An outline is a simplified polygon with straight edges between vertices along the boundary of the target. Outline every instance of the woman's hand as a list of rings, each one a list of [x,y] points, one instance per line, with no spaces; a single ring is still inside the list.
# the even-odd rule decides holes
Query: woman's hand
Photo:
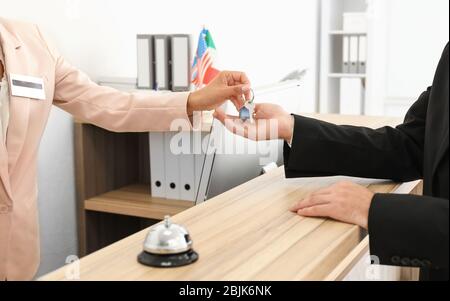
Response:
[[[254,122],[251,123],[247,121],[243,122],[239,117],[235,116],[226,115],[222,109],[215,109],[214,117],[223,123],[228,130],[236,134],[252,140],[260,141],[261,140],[271,140],[282,139],[288,142],[292,140],[294,124],[294,118],[290,114],[283,110],[280,106],[272,104],[256,104],[254,112]]]
[[[374,193],[365,187],[349,182],[341,182],[328,188],[323,189],[313,193],[302,200],[292,207],[291,211],[305,217],[328,217],[340,221],[361,226],[361,227],[368,230],[368,221],[369,211]]]
[[[205,87],[192,93],[189,95],[187,107],[188,115],[192,115],[196,111],[214,110],[223,104],[226,100],[231,100],[238,110],[245,104],[246,99],[250,99],[250,82],[245,73],[232,71],[222,71]]]

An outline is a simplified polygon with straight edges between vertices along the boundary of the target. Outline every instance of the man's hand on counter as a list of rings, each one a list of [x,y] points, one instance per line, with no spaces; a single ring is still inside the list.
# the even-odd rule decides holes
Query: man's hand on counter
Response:
[[[349,182],[341,182],[332,186],[315,192],[305,198],[292,207],[291,211],[305,217],[328,217],[340,221],[361,226],[364,230],[368,228],[368,217],[370,208],[374,193],[365,187]]]
[[[368,228],[368,216],[370,207],[374,194],[368,189],[362,186],[349,182],[341,182],[325,189],[320,190],[310,195],[293,206],[291,210],[299,215],[309,217],[327,217],[344,222],[358,225],[366,229]],[[252,140],[263,140],[282,139],[291,145],[294,132],[294,127],[295,121],[292,115],[283,110],[280,106],[272,104],[256,104],[255,109],[254,123],[244,122],[238,117],[227,115],[221,108],[215,110],[214,117],[221,121],[228,130],[236,134]],[[277,125],[275,131],[273,125]]]
[[[254,112],[254,122],[243,121],[237,116],[226,115],[222,109],[216,109],[214,116],[216,118],[223,123],[228,130],[236,134],[252,140],[260,141],[265,140],[273,140],[282,139],[289,143],[292,141],[294,126],[294,118],[290,114],[283,110],[281,106],[273,104],[265,104],[256,104]]]
[[[228,100],[232,102],[238,110],[244,105],[246,99],[250,99],[250,82],[245,73],[234,71],[222,71],[205,87],[190,94],[188,99],[187,108],[188,115],[191,116],[193,112],[214,110]]]

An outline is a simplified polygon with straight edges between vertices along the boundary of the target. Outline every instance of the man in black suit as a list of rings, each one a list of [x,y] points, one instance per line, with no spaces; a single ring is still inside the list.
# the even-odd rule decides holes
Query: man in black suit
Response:
[[[375,130],[361,127],[339,126],[296,115],[291,116],[276,105],[260,104],[255,107],[255,123],[243,123],[238,118],[225,115],[222,110],[215,111],[215,117],[222,121],[228,128],[236,133],[259,140],[270,139],[266,120],[275,120],[278,124],[278,134],[276,138],[283,138],[286,142],[284,149],[285,171],[287,178],[341,175],[370,178],[389,179],[400,182],[424,179],[424,196],[389,194],[374,194],[366,188],[352,183],[341,183],[314,193],[295,205],[291,210],[303,216],[327,217],[359,225],[369,230],[371,255],[377,256],[383,265],[421,267],[421,280],[448,280],[449,252],[449,48],[447,44],[437,69],[433,83],[419,98],[406,115],[404,123],[395,128],[386,127]]]

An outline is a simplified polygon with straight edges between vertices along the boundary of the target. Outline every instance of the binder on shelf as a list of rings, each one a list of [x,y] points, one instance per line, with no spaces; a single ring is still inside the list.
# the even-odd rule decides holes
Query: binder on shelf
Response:
[[[154,89],[154,69],[153,62],[154,58],[153,37],[152,35],[137,35],[137,89]]]
[[[191,147],[191,132],[184,132],[180,134],[182,137],[182,143],[187,142],[188,144],[189,153],[182,153],[179,157],[180,190],[180,200],[191,201],[195,201],[195,194],[196,190],[195,183],[195,156],[192,152]]]
[[[349,58],[349,73],[357,73],[358,69],[358,36],[350,36],[349,53],[350,53]]]
[[[366,59],[366,35],[368,27],[367,16],[366,12],[347,12],[343,14],[343,28],[344,32],[348,32],[352,33],[350,37],[350,44],[349,48],[350,54],[350,67],[349,73],[365,73]]]
[[[170,56],[170,36],[166,35],[154,35],[154,61],[155,79],[155,83],[156,89],[161,90],[171,90],[170,83],[170,70],[169,66]]]
[[[180,155],[174,154],[170,148],[170,144],[171,140],[177,133],[173,132],[165,132],[164,135],[164,142],[165,154],[164,158],[165,164],[165,183],[166,181],[165,190],[166,198],[176,200],[180,200]]]
[[[152,197],[165,198],[166,196],[166,187],[165,164],[165,148],[164,133],[150,133],[149,136],[150,158],[151,189]]]
[[[190,87],[190,56],[191,58],[190,49],[190,36],[186,34],[171,35],[171,65],[170,63],[172,79],[171,80],[171,85],[172,91],[180,92],[181,91],[188,91]]]
[[[343,68],[342,72],[345,73],[349,73],[350,69],[349,63],[349,56],[350,40],[349,36],[345,35],[343,37]]]
[[[367,37],[362,35],[362,36],[359,37],[359,45],[358,64],[358,73],[362,73],[362,74],[366,73],[366,69],[367,51]]]

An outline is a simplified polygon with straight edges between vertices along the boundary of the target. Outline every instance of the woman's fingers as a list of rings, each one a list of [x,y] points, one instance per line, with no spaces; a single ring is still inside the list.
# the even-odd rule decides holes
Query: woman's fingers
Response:
[[[245,96],[244,103],[246,100],[250,100],[251,96],[250,88],[251,86],[250,81],[246,74],[244,72],[232,71],[224,71],[225,75],[226,75],[227,85],[230,86],[236,86],[240,88],[240,92],[236,90],[235,92],[239,92],[240,94]]]
[[[229,85],[240,84],[246,84],[250,85],[250,81],[246,74],[244,72],[236,71],[224,71],[225,74]]]
[[[235,97],[232,97],[230,100],[235,107],[237,111],[238,110],[239,111],[242,106],[241,103],[243,102]]]
[[[249,86],[247,85],[234,85],[236,86],[232,86],[225,88],[221,98],[223,99],[230,100],[234,105],[238,111],[245,105],[246,99],[245,93],[250,90]]]

